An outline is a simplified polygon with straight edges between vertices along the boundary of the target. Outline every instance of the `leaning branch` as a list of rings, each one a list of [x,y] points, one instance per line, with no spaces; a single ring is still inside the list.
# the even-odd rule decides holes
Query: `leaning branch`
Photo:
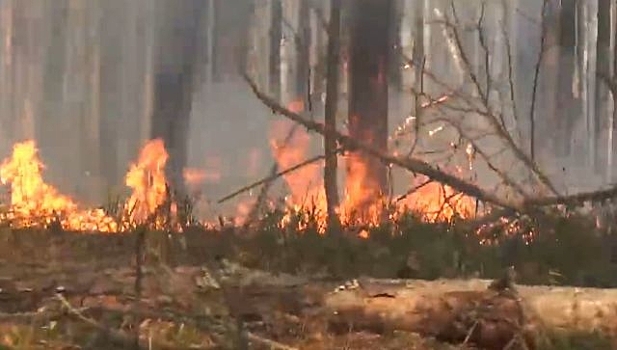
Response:
[[[257,98],[275,113],[282,115],[295,122],[302,125],[308,130],[324,135],[328,133],[335,138],[344,149],[350,150],[359,149],[387,164],[393,164],[413,172],[422,174],[431,179],[449,186],[456,190],[485,202],[494,204],[494,205],[519,211],[521,208],[518,204],[507,202],[489,193],[474,185],[446,173],[431,166],[427,163],[421,160],[413,158],[404,158],[399,156],[395,156],[385,153],[343,134],[334,130],[326,130],[323,124],[308,119],[283,107],[275,100],[260,91],[255,82],[244,72],[243,76],[251,88]]]

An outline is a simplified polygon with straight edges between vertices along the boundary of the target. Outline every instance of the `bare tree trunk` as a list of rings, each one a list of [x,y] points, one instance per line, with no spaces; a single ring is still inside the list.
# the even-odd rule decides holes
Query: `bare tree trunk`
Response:
[[[167,172],[170,185],[177,191],[184,193],[182,171],[187,165],[188,131],[192,101],[195,67],[197,60],[198,34],[199,22],[208,3],[198,0],[184,0],[171,3],[165,2],[161,13],[165,15],[159,38],[159,51],[155,53],[159,59],[154,79],[154,104],[151,134],[152,138],[162,138],[170,155]]]
[[[309,108],[310,62],[311,32],[310,23],[310,10],[308,2],[301,0],[298,5],[298,30],[297,37],[295,41],[296,45],[296,52],[295,54],[297,58],[296,67],[296,98],[305,101],[304,108]]]
[[[107,29],[103,31],[101,40],[103,49],[101,53],[101,72],[100,91],[102,100],[101,104],[100,147],[105,150],[100,155],[102,174],[108,185],[117,184],[119,179],[118,148],[117,149],[119,126],[119,120],[122,116],[122,72],[121,67],[123,60],[122,51],[117,49],[119,38],[124,38],[122,19],[125,14],[120,13],[111,2],[103,1],[102,17],[104,16]]]
[[[598,20],[598,30],[596,54],[597,60],[597,64],[596,69],[599,74],[609,74],[610,66],[610,47],[611,27],[610,23],[611,19],[611,1],[599,1],[597,14]],[[601,78],[596,80],[595,108],[598,118],[595,124],[594,137],[598,140],[600,140],[602,128],[609,125],[603,122],[608,119],[603,118],[608,110],[609,92]],[[598,171],[606,171],[606,167],[601,168],[602,165],[598,158],[596,160],[596,166]],[[599,152],[596,152],[596,157],[599,157]]]
[[[327,71],[325,113],[325,128],[332,130],[336,130],[336,118],[338,101],[338,97],[340,49],[340,33],[341,5],[340,0],[331,0],[331,7],[328,34]],[[338,163],[336,150],[337,146],[336,139],[327,133],[324,138],[326,157],[324,172],[324,183],[327,205],[328,223],[328,232],[335,232],[340,225],[339,219],[336,212],[339,202],[337,178],[337,171]]]
[[[560,16],[560,42],[561,50],[559,66],[559,81],[557,87],[558,91],[557,104],[562,107],[563,113],[556,117],[557,139],[556,151],[557,155],[564,157],[570,154],[571,142],[575,119],[581,112],[577,97],[573,93],[574,74],[576,63],[575,61],[576,39],[576,1],[572,0],[563,0]]]
[[[271,15],[270,38],[269,76],[270,94],[278,100],[281,98],[281,67],[280,45],[282,37],[282,5],[281,0],[272,0],[271,5]]]
[[[350,15],[349,74],[349,89],[348,126],[350,136],[363,141],[382,151],[387,149],[388,129],[388,70],[390,46],[389,41],[390,35],[389,22],[392,11],[393,0],[358,0],[353,2]],[[354,196],[358,195],[357,202],[352,204],[358,215],[363,216],[367,214],[367,210],[383,195],[387,194],[387,167],[377,159],[359,151],[350,152],[347,164],[347,193],[355,192]],[[361,196],[356,192],[361,189]]]
[[[391,12],[390,17],[392,21],[390,25],[390,39],[391,47],[393,50],[393,54],[389,55],[389,85],[397,90],[402,89],[402,85],[401,54],[400,56],[401,48],[401,30],[403,7],[404,6],[401,0],[393,0],[391,7]]]

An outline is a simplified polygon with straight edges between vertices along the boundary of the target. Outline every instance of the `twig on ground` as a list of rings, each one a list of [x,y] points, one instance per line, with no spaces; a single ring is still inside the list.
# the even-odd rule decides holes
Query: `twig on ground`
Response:
[[[109,340],[115,343],[120,344],[128,348],[135,346],[135,340],[133,337],[122,331],[109,328],[104,326],[95,320],[84,315],[82,309],[77,309],[71,305],[69,301],[65,297],[60,294],[56,294],[56,297],[69,312],[83,322],[105,334]],[[171,346],[157,343],[156,348],[166,350],[174,350],[175,348]],[[144,349],[148,348],[147,344],[141,344],[138,336],[137,341],[138,349]],[[135,328],[139,329],[138,324]]]
[[[277,350],[298,350],[298,348],[289,346],[272,340],[261,337],[253,333],[249,332],[247,332],[247,339],[253,342],[268,346],[270,349]]]

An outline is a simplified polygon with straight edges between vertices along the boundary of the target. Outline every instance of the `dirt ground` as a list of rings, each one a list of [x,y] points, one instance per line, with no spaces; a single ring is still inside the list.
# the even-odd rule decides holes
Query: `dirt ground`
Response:
[[[4,230],[0,236],[0,343],[8,349],[323,349],[452,349],[471,348],[471,344],[453,345],[407,332],[383,329],[377,332],[357,328],[352,324],[335,322],[336,318],[324,306],[324,298],[344,282],[323,276],[302,276],[248,269],[221,255],[222,246],[228,245],[223,235],[210,235],[204,232],[188,234],[183,242],[174,244],[162,253],[155,240],[145,244],[146,258],[138,284],[135,260],[135,237],[131,235],[90,235],[59,232],[16,231]],[[606,347],[578,347],[579,349],[610,349]]]

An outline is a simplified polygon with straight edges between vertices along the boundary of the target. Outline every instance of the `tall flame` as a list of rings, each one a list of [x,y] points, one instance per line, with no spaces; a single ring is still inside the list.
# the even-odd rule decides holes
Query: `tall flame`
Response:
[[[169,156],[161,139],[155,139],[147,142],[141,150],[137,162],[131,166],[125,178],[125,184],[133,190],[131,195],[126,204],[125,208],[132,223],[147,223],[148,220],[159,220],[164,218],[157,217],[156,212],[162,206],[169,200],[168,186],[165,175],[165,166]],[[171,210],[175,210],[175,206],[171,203]]]

